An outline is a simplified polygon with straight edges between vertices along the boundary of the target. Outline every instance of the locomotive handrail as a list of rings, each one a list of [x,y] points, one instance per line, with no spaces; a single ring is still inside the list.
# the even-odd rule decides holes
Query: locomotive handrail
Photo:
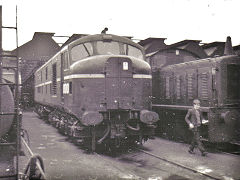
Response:
[[[0,112],[0,116],[3,115],[16,115],[18,113],[14,112]]]
[[[176,109],[174,108],[182,110],[187,110],[192,108],[192,106],[188,106],[174,105],[168,105],[156,104],[152,104],[153,107],[161,107],[165,108],[163,107],[167,108],[171,108]],[[208,112],[212,107],[201,107],[200,109],[204,111]]]
[[[107,127],[107,131],[102,138],[97,141],[98,144],[101,144],[104,139],[106,139],[106,138],[110,132],[110,125],[108,123]]]
[[[14,143],[0,143],[0,146],[7,146],[16,145],[15,141]]]
[[[12,178],[17,177],[17,174],[12,174],[14,175],[5,175],[7,176],[3,175],[5,176],[0,176],[0,180],[1,179],[5,178],[4,179],[8,178]]]
[[[9,85],[18,86],[14,83],[0,83],[0,86]]]
[[[127,128],[128,128],[134,131],[139,131],[140,129],[140,127],[138,123],[137,122],[137,127],[135,128],[131,126],[127,123],[126,124]]]

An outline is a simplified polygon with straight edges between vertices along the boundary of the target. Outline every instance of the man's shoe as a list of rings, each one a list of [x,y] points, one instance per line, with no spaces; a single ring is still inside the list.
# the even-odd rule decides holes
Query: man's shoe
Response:
[[[202,152],[201,154],[202,156],[206,156],[208,154],[206,152]]]
[[[194,154],[193,150],[189,150],[187,151],[191,154]]]

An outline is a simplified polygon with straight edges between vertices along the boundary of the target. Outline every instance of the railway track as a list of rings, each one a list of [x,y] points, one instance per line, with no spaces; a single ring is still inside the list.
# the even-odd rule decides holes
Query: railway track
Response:
[[[198,173],[199,174],[207,177],[211,179],[217,180],[221,180],[224,178],[215,175],[211,175],[209,174],[195,169],[182,164],[177,162],[175,162],[166,158],[162,157],[158,155],[156,155],[152,153],[146,151],[142,149],[137,147],[138,148],[134,148],[137,150],[152,157],[154,157],[162,161],[164,161],[171,164],[176,166],[190,171],[194,173]]]

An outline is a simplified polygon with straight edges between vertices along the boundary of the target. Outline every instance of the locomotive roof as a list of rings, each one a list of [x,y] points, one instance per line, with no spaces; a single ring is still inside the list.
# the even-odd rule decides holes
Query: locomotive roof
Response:
[[[130,39],[122,36],[119,36],[111,34],[97,34],[95,35],[89,35],[82,37],[79,38],[65,46],[53,56],[46,62],[41,66],[40,66],[36,72],[37,72],[44,67],[45,67],[46,64],[52,60],[52,58],[56,57],[60,52],[65,51],[69,47],[71,48],[77,45],[85,42],[98,41],[106,40],[111,40],[124,43],[127,44],[129,44],[138,48],[143,52],[143,53],[145,57],[145,52],[143,47],[140,45],[134,42]]]
[[[177,64],[169,65],[165,67],[164,66],[161,70],[165,71],[179,69],[186,68],[186,66],[190,67],[194,67],[199,66],[205,64],[213,64],[217,62],[228,61],[231,59],[238,59],[240,64],[240,57],[236,55],[226,55],[228,56],[223,56],[211,58],[202,59],[198,60],[191,61]]]
[[[76,45],[81,43],[94,41],[111,40],[116,41],[124,43],[129,44],[138,48],[142,50],[143,51],[144,51],[143,47],[140,45],[134,42],[130,39],[122,36],[119,36],[111,34],[95,34],[97,35],[93,35],[85,36],[76,40],[69,44],[69,47],[72,47]]]

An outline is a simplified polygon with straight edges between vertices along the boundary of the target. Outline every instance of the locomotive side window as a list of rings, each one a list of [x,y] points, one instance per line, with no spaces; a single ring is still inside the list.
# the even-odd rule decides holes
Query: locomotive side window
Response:
[[[228,98],[235,99],[240,99],[240,89],[239,91],[240,87],[240,65],[232,64],[228,64],[227,67],[227,94]]]
[[[85,58],[93,55],[93,49],[91,43],[83,43],[85,44],[80,44],[76,46],[73,47],[71,51],[72,61],[74,62]]]
[[[56,63],[52,65],[52,87],[51,85],[52,89],[52,94],[55,95],[56,95],[57,91],[57,64]]]
[[[165,88],[165,93],[166,99],[170,99],[170,78],[168,77],[166,77]]]
[[[72,94],[72,82],[69,82],[69,94]]]
[[[176,98],[179,99],[181,98],[181,84],[180,77],[178,74],[176,77]]]

